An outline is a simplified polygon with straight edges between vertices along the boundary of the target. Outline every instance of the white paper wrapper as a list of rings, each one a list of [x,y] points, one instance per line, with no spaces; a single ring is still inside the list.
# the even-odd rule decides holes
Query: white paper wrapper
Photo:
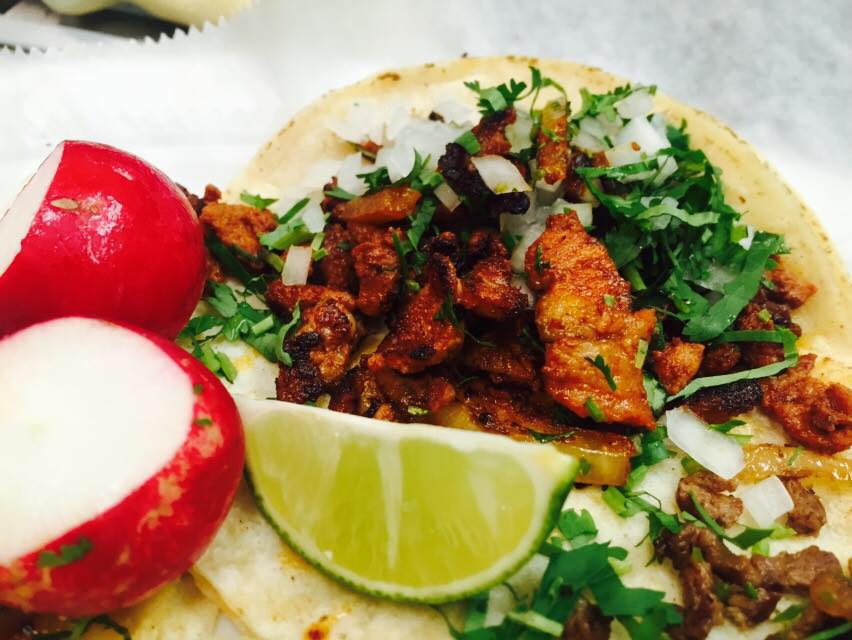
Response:
[[[852,53],[843,27],[852,19],[852,7],[845,5],[810,7],[791,21],[769,0],[748,5],[707,5],[700,8],[663,2],[604,1],[596,3],[501,2],[497,0],[435,1],[427,5],[411,0],[371,0],[370,5],[336,0],[308,3],[291,0],[265,0],[224,24],[157,42],[90,45],[28,55],[0,52],[0,207],[4,207],[49,149],[63,138],[87,138],[118,145],[149,159],[186,186],[199,191],[206,182],[227,183],[262,144],[302,106],[329,90],[386,68],[470,55],[510,53],[566,58],[595,65],[644,83],[656,83],[661,90],[714,114],[756,145],[815,209],[852,266],[852,205],[841,189],[852,179],[852,126],[847,103],[852,91],[852,75],[835,71],[852,67]]]

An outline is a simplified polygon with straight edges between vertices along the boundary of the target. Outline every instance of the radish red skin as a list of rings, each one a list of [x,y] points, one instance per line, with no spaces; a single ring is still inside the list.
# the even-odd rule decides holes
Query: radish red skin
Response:
[[[233,399],[217,377],[202,364],[174,344],[151,333],[127,326],[131,330],[151,339],[186,372],[195,391],[194,419],[187,439],[169,463],[117,505],[34,552],[20,558],[7,566],[0,565],[0,603],[25,611],[54,613],[72,617],[93,615],[129,606],[185,572],[205,550],[226,516],[240,483],[244,462],[244,440],[241,421]],[[77,545],[83,537],[91,542],[91,550],[81,558],[62,566],[39,567],[39,557],[44,550],[59,554],[62,545]],[[75,460],[68,463],[82,465],[97,464],[91,460]]]
[[[134,324],[173,339],[188,320],[201,295],[205,279],[206,263],[202,228],[185,195],[166,176],[137,157],[108,146],[87,142],[65,141],[58,169],[16,257],[0,278],[0,336],[41,320],[79,314]]]

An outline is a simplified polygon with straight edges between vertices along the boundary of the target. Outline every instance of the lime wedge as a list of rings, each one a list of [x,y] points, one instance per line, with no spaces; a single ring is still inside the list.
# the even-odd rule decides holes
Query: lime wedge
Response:
[[[517,442],[502,436],[424,425],[395,424],[311,407],[267,400],[237,399],[246,430],[248,471],[260,510],[288,544],[318,568],[358,590],[398,600],[438,603],[459,599],[501,582],[529,558],[551,531],[580,465],[577,460],[549,446]]]

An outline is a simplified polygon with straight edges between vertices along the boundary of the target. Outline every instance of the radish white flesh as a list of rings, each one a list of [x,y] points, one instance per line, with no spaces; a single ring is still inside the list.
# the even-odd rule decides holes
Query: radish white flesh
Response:
[[[20,252],[22,242],[26,236],[54,178],[62,157],[64,147],[64,143],[57,146],[39,168],[36,173],[25,186],[5,213],[0,215],[0,276],[6,271]]]
[[[665,415],[668,437],[683,451],[704,467],[725,479],[731,479],[745,467],[744,455],[741,447],[736,441],[717,431],[709,429],[706,424],[691,412],[681,408],[669,410]]]
[[[0,444],[0,498],[0,522],[15,522],[0,535],[0,566],[39,548],[116,505],[165,466],[182,446],[190,431],[195,401],[191,379],[165,352],[141,336],[104,321],[75,318],[35,325],[0,342]]]
[[[771,476],[753,485],[744,485],[739,488],[738,494],[741,499],[746,510],[758,526],[768,528],[780,517],[794,508],[794,503],[787,489],[777,476]]]

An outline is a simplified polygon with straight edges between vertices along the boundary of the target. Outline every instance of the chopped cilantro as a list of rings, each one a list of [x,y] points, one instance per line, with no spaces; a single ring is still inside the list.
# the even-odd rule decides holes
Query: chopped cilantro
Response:
[[[638,343],[637,350],[634,362],[636,368],[641,369],[644,365],[645,359],[646,359],[649,346],[648,342],[646,340],[640,339]]]
[[[452,295],[449,292],[443,301],[440,309],[434,316],[435,320],[447,322],[455,326],[459,326],[461,323],[455,312]]]
[[[773,529],[766,529],[746,528],[739,534],[735,536],[728,535],[725,531],[711,515],[706,511],[698,500],[693,492],[690,492],[690,498],[702,522],[714,533],[721,538],[730,542],[743,549],[747,549],[763,541],[773,533]]]
[[[542,248],[541,244],[536,245],[535,260],[534,264],[537,274],[542,274],[545,269],[551,266],[549,262],[542,260]]]
[[[415,406],[414,406],[407,407],[407,411],[410,415],[419,416],[428,415],[430,410]]]
[[[306,197],[293,204],[278,220],[281,225],[285,224],[290,221],[309,204],[310,198]]]
[[[606,363],[602,355],[599,354],[592,358],[586,355],[584,359],[601,371],[606,380],[608,385],[612,391],[617,391],[617,385],[614,379],[610,368]]]
[[[668,399],[670,401],[684,399],[705,388],[728,384],[736,381],[748,379],[756,379],[774,375],[788,368],[793,367],[798,363],[798,354],[795,334],[786,329],[779,328],[774,331],[734,331],[723,334],[718,338],[717,342],[734,342],[753,341],[757,339],[768,342],[781,343],[784,349],[784,360],[757,368],[727,374],[694,379],[678,393]]]
[[[241,201],[258,210],[264,210],[279,200],[276,198],[264,198],[258,195],[251,194],[246,191],[242,191],[240,195]]]
[[[388,171],[386,167],[381,167],[374,171],[366,173],[357,174],[357,177],[363,180],[368,186],[368,193],[374,193],[391,184],[391,182]]]
[[[606,420],[606,416],[602,410],[597,405],[593,398],[589,397],[586,401],[584,405],[590,417],[596,422],[603,422]]]
[[[759,593],[755,587],[751,582],[746,582],[744,586],[744,590],[747,596],[755,601],[759,597]]]
[[[411,293],[415,293],[419,292],[421,288],[419,283],[414,280],[407,279],[405,282],[405,286],[407,290]]]
[[[604,304],[608,307],[613,307],[615,303],[615,297],[610,294],[604,294],[603,296]]]
[[[797,618],[807,607],[807,605],[801,604],[793,604],[786,608],[771,619],[772,622],[780,623],[789,622]]]
[[[839,625],[830,629],[825,630],[808,636],[805,640],[829,640],[833,638],[843,637],[848,632],[852,631],[852,621],[850,621]]]
[[[667,394],[658,380],[652,376],[643,372],[643,384],[649,404],[654,414],[657,415],[661,412],[665,405]]]
[[[596,538],[598,530],[591,515],[587,510],[583,509],[579,514],[574,510],[569,510],[563,511],[558,520],[558,528],[568,541],[575,548],[587,544]]]
[[[796,462],[801,454],[803,450],[803,446],[797,446],[793,452],[790,455],[787,460],[787,466],[793,466]]]
[[[236,256],[233,248],[227,246],[217,237],[215,233],[210,232],[205,235],[205,243],[207,248],[225,272],[226,274],[231,275],[238,279],[244,286],[257,293],[262,293],[265,289],[265,285],[262,280],[253,277],[242,264]]]
[[[513,104],[533,94],[533,107],[541,90],[547,87],[553,87],[564,96],[566,91],[560,84],[551,78],[543,76],[538,68],[530,66],[531,78],[529,88],[526,82],[519,82],[511,78],[507,84],[501,84],[495,87],[482,88],[478,81],[464,82],[465,86],[477,94],[478,98],[478,107],[483,116],[486,116],[503,111],[513,106]]]
[[[337,199],[347,201],[355,199],[357,196],[339,187],[332,188],[323,192],[325,196],[331,197]]]
[[[418,250],[421,239],[426,230],[431,222],[437,208],[437,203],[435,199],[430,197],[421,199],[417,206],[412,223],[406,234],[411,246],[415,251]]]
[[[77,561],[86,556],[93,548],[93,544],[88,538],[81,536],[75,544],[65,545],[61,545],[59,552],[47,550],[40,553],[37,560],[37,566],[40,568],[49,568],[65,566]]]
[[[35,633],[32,637],[41,640],[81,640],[89,629],[95,625],[98,625],[114,632],[120,636],[123,640],[132,640],[129,631],[107,615],[99,615],[97,616],[86,617],[74,620],[71,628],[63,631],[44,633]]]
[[[221,352],[215,352],[215,355],[219,363],[221,373],[230,383],[234,382],[238,374],[237,370],[233,363],[227,355]]]
[[[481,149],[480,143],[472,131],[467,131],[457,138],[455,142],[460,145],[471,155],[476,155]]]
[[[771,321],[772,317],[768,310],[764,308],[758,312],[757,316],[762,322],[767,323]]]
[[[289,367],[292,366],[292,359],[289,353],[285,352],[283,348],[284,343],[290,332],[297,328],[301,322],[301,314],[300,305],[298,302],[292,312],[291,320],[287,323],[282,325],[277,334],[275,340],[275,353],[278,361]]]
[[[641,86],[634,87],[629,84],[617,88],[610,92],[605,94],[592,94],[585,88],[581,89],[582,106],[580,110],[576,115],[572,117],[572,121],[576,122],[587,116],[593,117],[598,115],[602,115],[610,121],[614,121],[617,116],[614,105],[621,100],[627,97],[636,91],[641,90],[646,90],[653,96],[656,91],[656,86],[651,86],[647,87]]]
[[[699,463],[689,456],[684,456],[681,460],[681,465],[687,474],[690,475],[699,471],[703,468]]]

